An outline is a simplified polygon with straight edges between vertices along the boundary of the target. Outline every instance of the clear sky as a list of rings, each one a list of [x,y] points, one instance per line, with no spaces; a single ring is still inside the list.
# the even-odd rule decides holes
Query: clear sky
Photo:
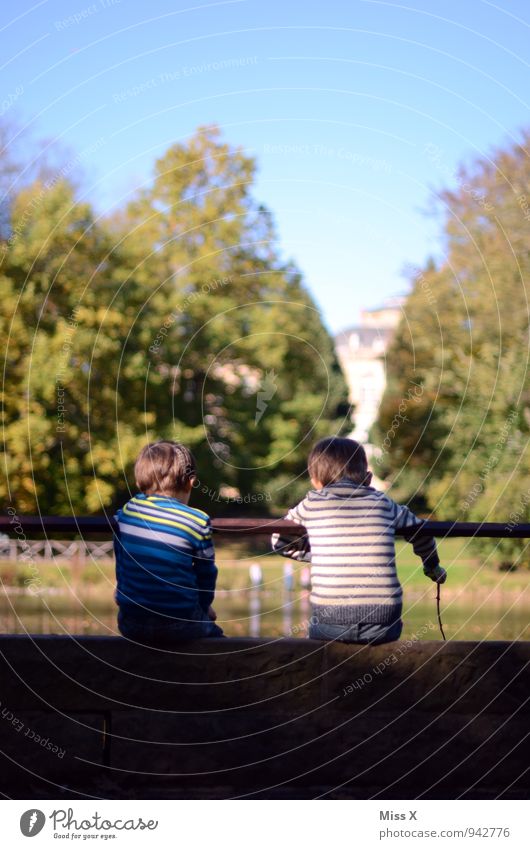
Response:
[[[456,166],[517,138],[519,130],[530,123],[530,3],[526,0],[410,0],[409,4],[376,0],[230,0],[210,3],[197,0],[51,0],[5,2],[1,11],[2,115],[28,128],[34,138],[56,139],[73,151],[85,174],[84,191],[102,214],[150,178],[153,161],[173,142],[187,138],[199,124],[218,122],[230,143],[239,144],[256,157],[259,168],[256,196],[273,211],[284,256],[293,258],[301,269],[331,331],[356,323],[360,307],[377,306],[384,298],[407,289],[401,273],[405,263],[421,263],[428,254],[440,252],[439,222],[425,215],[433,191],[450,183]]]

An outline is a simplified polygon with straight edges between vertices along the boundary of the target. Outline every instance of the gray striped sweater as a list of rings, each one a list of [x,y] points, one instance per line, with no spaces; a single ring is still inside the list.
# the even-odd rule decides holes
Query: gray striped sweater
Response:
[[[286,518],[304,525],[308,533],[311,552],[311,604],[319,622],[343,625],[365,622],[370,623],[390,624],[401,616],[402,604],[402,588],[397,575],[395,559],[395,530],[420,526],[423,522],[405,506],[400,506],[383,493],[345,478],[320,490],[311,490],[299,504],[288,512]],[[430,575],[439,563],[435,540],[430,537],[420,537],[412,540],[414,551],[422,559],[425,573]]]

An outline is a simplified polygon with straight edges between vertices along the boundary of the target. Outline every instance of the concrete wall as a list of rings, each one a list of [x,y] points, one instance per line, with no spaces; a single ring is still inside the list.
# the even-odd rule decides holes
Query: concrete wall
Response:
[[[529,789],[527,733],[530,643],[415,642],[368,648],[298,639],[263,640],[235,639],[189,642],[176,649],[147,649],[118,638],[0,636],[0,792],[15,798],[76,798],[90,796],[105,798],[312,798],[325,794],[332,798],[527,798]]]

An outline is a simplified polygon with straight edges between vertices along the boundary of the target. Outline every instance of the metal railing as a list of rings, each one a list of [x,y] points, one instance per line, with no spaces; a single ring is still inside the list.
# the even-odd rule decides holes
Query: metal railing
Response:
[[[87,534],[107,534],[112,537],[116,523],[112,516],[108,515],[92,517],[83,516],[75,517],[22,515],[14,514],[0,516],[0,532],[13,535],[41,533],[45,534],[54,533],[83,536]],[[478,523],[468,522],[434,521],[426,520],[418,529],[397,530],[396,535],[409,537],[413,532],[415,536],[432,536],[440,538],[453,537],[520,538],[530,538],[530,524],[495,523],[487,522]],[[269,535],[273,533],[295,535],[305,531],[302,526],[281,518],[212,518],[212,526],[215,533],[225,535],[237,534],[247,536]]]

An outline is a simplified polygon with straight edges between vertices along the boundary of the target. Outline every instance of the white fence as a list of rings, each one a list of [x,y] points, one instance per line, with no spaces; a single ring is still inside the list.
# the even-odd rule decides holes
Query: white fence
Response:
[[[65,541],[47,540],[11,539],[4,535],[0,535],[0,556],[1,560],[18,561],[67,561],[82,565],[86,560],[113,561],[113,541]]]

